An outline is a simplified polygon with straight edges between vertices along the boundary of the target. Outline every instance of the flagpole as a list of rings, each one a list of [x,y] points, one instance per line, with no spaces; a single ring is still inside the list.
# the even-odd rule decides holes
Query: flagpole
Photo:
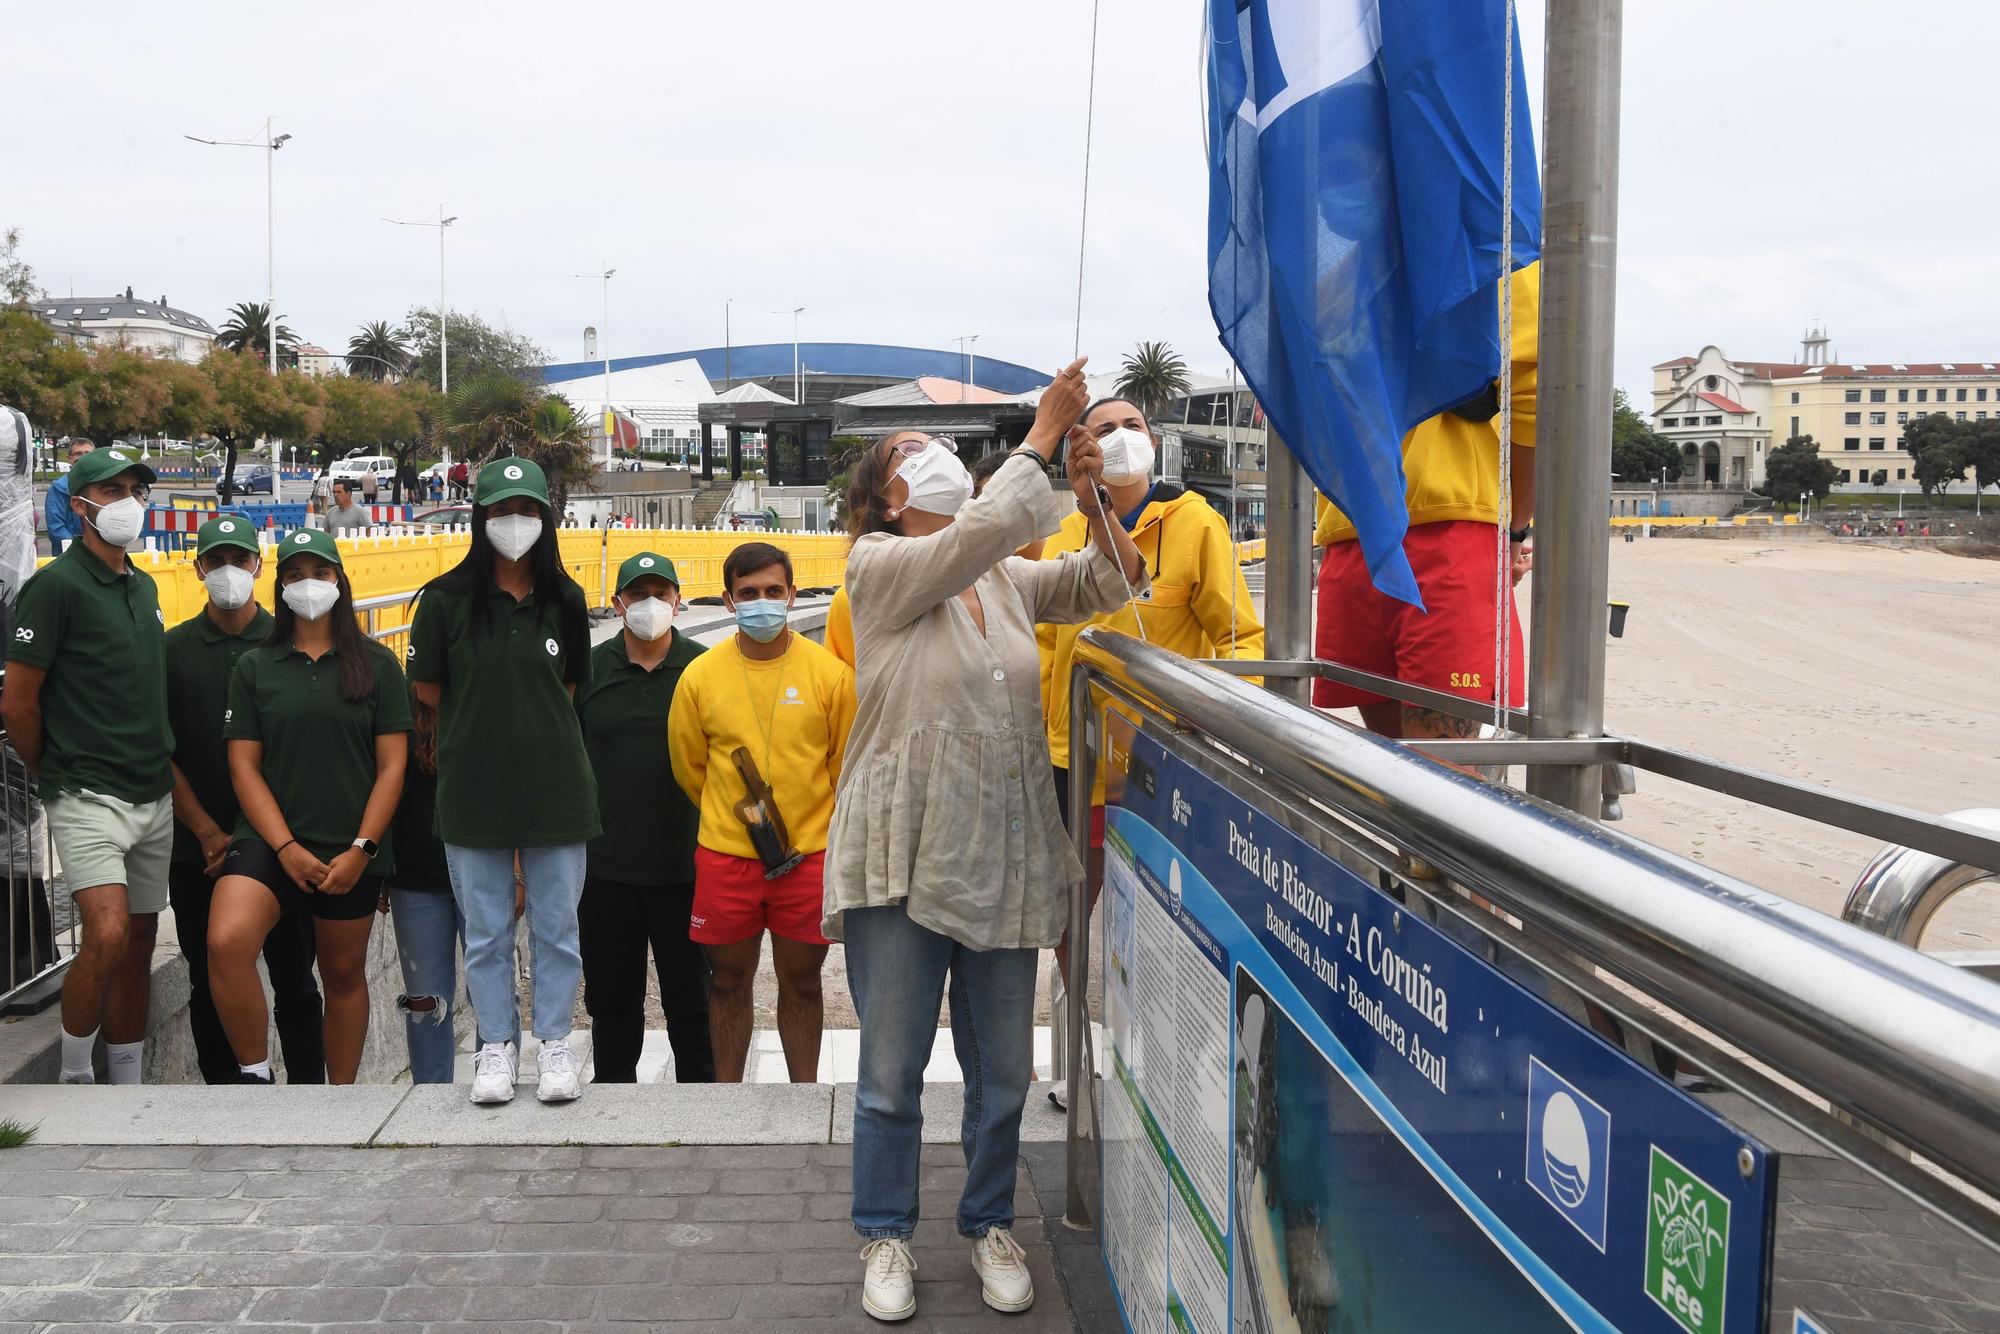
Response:
[[[1610,443],[1615,303],[1622,0],[1547,0],[1540,358],[1538,369],[1536,475],[1536,550],[1530,664],[1530,735],[1539,738],[1589,738],[1603,735],[1609,553]],[[1602,814],[1601,778],[1598,766],[1530,767],[1529,792],[1595,819]]]
[[[1312,488],[1300,463],[1272,426],[1267,433],[1265,604],[1266,657],[1276,661],[1299,662],[1311,660],[1313,573],[1311,566],[1313,519]],[[1269,676],[1264,683],[1269,690],[1301,705],[1309,703],[1309,679],[1301,677]]]

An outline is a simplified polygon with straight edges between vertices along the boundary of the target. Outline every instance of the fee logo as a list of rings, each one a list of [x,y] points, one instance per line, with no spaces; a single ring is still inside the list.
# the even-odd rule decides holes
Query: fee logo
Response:
[[[1611,1115],[1568,1080],[1531,1055],[1529,1067],[1525,1181],[1599,1251],[1605,1251],[1608,1214]]]
[[[1647,1295],[1690,1334],[1723,1334],[1730,1204],[1726,1198],[1654,1144],[1651,1148],[1644,1283]]]

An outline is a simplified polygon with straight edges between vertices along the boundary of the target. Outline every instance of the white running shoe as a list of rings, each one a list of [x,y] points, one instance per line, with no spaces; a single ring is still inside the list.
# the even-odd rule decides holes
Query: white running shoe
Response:
[[[1034,1302],[1033,1280],[1026,1266],[1026,1253],[1006,1228],[995,1227],[973,1242],[973,1261],[982,1283],[982,1297],[988,1306],[998,1311],[1012,1313],[1027,1310]]]
[[[514,1097],[517,1072],[517,1052],[514,1043],[485,1044],[475,1053],[470,1098],[471,1103],[483,1105],[509,1103]]]
[[[916,1265],[905,1242],[894,1237],[870,1240],[859,1253],[864,1262],[863,1309],[872,1317],[883,1322],[898,1322],[909,1318],[915,1313],[916,1301],[913,1276]]]
[[[1048,1101],[1058,1110],[1066,1113],[1069,1105],[1069,1087],[1066,1079],[1055,1083],[1047,1092]]]
[[[566,1038],[545,1040],[541,1045],[538,1057],[539,1082],[537,1096],[542,1103],[573,1101],[580,1098],[582,1090],[579,1069]]]

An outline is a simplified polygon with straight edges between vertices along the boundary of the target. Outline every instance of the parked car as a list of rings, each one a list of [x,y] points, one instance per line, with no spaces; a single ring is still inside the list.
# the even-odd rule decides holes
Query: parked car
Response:
[[[335,461],[328,470],[328,476],[335,479],[348,479],[357,481],[372,472],[381,486],[388,486],[393,483],[396,467],[394,457],[385,455],[357,455]]]
[[[275,470],[271,465],[260,463],[239,463],[234,472],[234,494],[240,495],[261,493],[270,495],[275,502],[278,496],[278,482]],[[213,488],[219,497],[223,491],[223,481],[218,479]]]
[[[445,531],[470,528],[472,519],[471,507],[467,505],[457,505],[431,510],[417,515],[411,520],[412,524],[431,530]]]

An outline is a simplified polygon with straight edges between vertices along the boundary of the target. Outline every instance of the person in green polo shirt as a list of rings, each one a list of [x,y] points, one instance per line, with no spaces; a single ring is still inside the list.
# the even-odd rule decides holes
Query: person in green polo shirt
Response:
[[[141,533],[154,472],[125,448],[108,448],[82,455],[69,472],[71,509],[83,522],[82,536],[22,586],[0,711],[10,741],[38,782],[50,830],[75,907],[81,941],[64,979],[61,1078],[66,1083],[93,1083],[93,1049],[102,1025],[111,1082],[138,1084],[150,993],[150,969],[159,912],[168,905],[168,868],[173,839],[171,750],[164,662],[164,623],[153,579],[130,563],[125,551]]]
[[[538,1097],[545,1102],[570,1101],[581,1095],[581,1074],[568,1042],[581,972],[577,916],[589,841],[602,832],[595,785],[572,695],[590,680],[589,633],[583,591],[564,571],[543,471],[531,460],[501,456],[481,466],[473,496],[471,542],[465,559],[424,588],[411,626],[408,671],[418,697],[439,710],[437,821],[465,931],[464,966],[480,1039],[470,1099],[479,1104],[511,1102],[518,1064],[514,936],[516,865],[524,879],[534,967],[532,1031],[540,1041]]]
[[[210,978],[214,1000],[246,1082],[270,1083],[265,1002],[254,959],[286,908],[302,905],[315,919],[316,957],[325,994],[323,1037],[329,1083],[354,1082],[370,1017],[365,960],[373,916],[392,855],[384,846],[402,789],[411,721],[408,691],[393,655],[361,632],[336,541],[323,531],[299,529],[277,547],[279,602],[268,643],[242,657],[233,676],[224,727],[230,770],[241,808],[215,891],[210,920]]]
[[[240,810],[230,777],[223,728],[231,679],[238,660],[268,639],[274,618],[255,601],[255,584],[263,563],[255,527],[241,516],[222,516],[205,522],[198,531],[194,564],[209,597],[202,610],[167,632],[165,643],[169,721],[173,731],[173,809],[175,820],[169,887],[176,933],[189,970],[189,1020],[202,1079],[209,1084],[240,1083],[240,1065],[216,1013],[209,986],[207,936],[214,886]],[[275,1022],[290,1083],[324,1083],[321,997],[313,973],[314,936],[311,915],[295,905],[287,910],[262,944],[274,998]]]
[[[703,950],[689,938],[699,812],[674,780],[666,732],[671,702],[683,669],[704,649],[671,626],[681,602],[678,574],[672,560],[649,551],[625,559],[618,572],[615,604],[625,620],[623,631],[594,648],[589,682],[577,691],[576,706],[597,785],[603,833],[588,847],[588,874],[578,910],[585,1004],[593,1022],[595,1077],[598,1082],[634,1082],[643,1040],[647,949],[650,942],[678,1082],[713,1082],[714,1066],[709,1023],[709,966]]]

